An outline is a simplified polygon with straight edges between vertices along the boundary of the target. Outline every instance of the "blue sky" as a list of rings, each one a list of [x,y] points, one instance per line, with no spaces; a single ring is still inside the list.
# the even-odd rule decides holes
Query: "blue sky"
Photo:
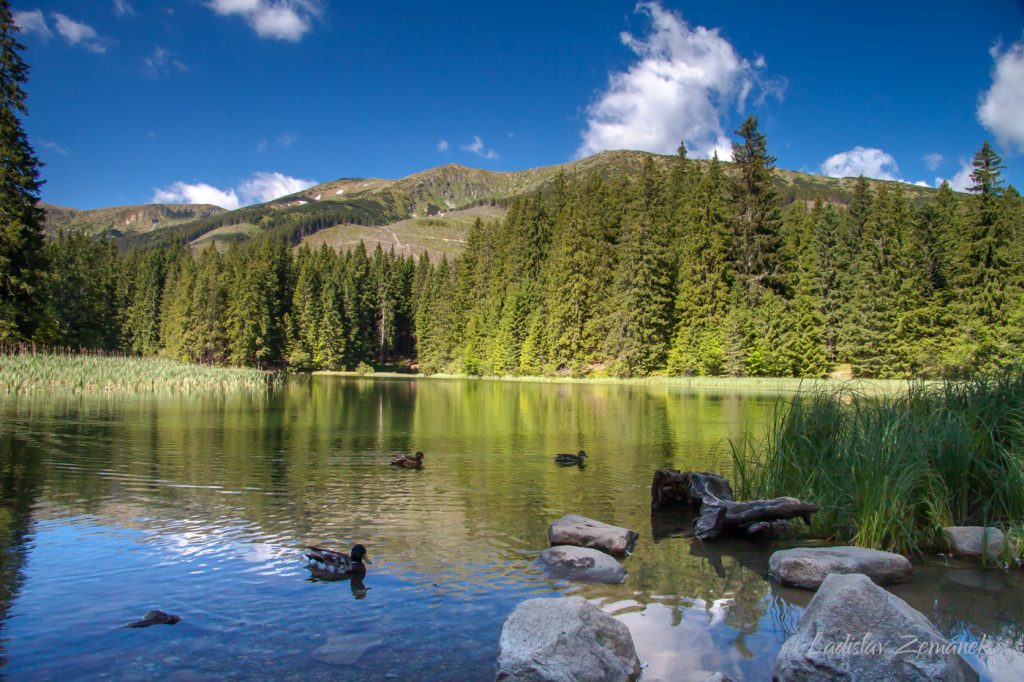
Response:
[[[683,137],[695,157],[727,150],[730,136],[746,114],[757,114],[780,167],[838,175],[859,174],[933,184],[941,177],[963,184],[963,165],[986,138],[1003,154],[1008,181],[1024,185],[1024,3],[1007,0],[973,3],[750,3],[738,2],[645,4],[591,1],[492,3],[357,3],[338,0],[53,0],[23,0],[13,5],[30,65],[28,133],[45,165],[44,201],[81,208],[163,201],[211,201],[231,208],[341,177],[397,177],[449,162],[503,171],[559,163],[602,149],[629,147],[671,153]]]

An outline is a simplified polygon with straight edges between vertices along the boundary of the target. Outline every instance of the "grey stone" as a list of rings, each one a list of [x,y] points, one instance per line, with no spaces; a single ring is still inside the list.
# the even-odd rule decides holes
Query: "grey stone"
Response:
[[[902,555],[876,550],[846,546],[838,547],[796,548],[774,552],[769,559],[769,574],[783,584],[805,589],[817,589],[828,574],[864,574],[880,585],[904,582],[912,576],[911,563]]]
[[[627,574],[623,566],[613,557],[606,553],[590,548],[565,545],[560,545],[544,550],[538,558],[538,562],[548,577],[573,581],[615,584],[623,582]]]
[[[538,598],[521,602],[505,621],[500,638],[496,680],[514,680],[518,682],[608,682],[634,680],[639,676],[641,669],[632,638],[626,626],[580,597]]]
[[[315,660],[332,665],[351,665],[355,663],[366,653],[372,649],[382,645],[381,637],[368,633],[353,633],[355,634],[329,636],[326,642],[314,650],[312,655]]]
[[[990,558],[995,559],[1001,556],[1004,548],[1004,534],[1000,529],[993,527],[971,526],[956,526],[943,528],[943,534],[953,556],[963,558],[980,558],[985,554]],[[987,543],[987,553],[983,550]]]
[[[978,679],[978,675],[957,652],[956,647],[943,637],[926,618],[899,598],[873,583],[867,576],[830,574],[823,582],[802,616],[792,636],[784,643],[776,661],[773,679],[779,681],[822,682],[840,679],[844,680],[965,681]]]
[[[618,556],[624,555],[630,551],[639,537],[637,532],[577,515],[569,514],[552,523],[548,532],[549,546],[571,545],[596,549]]]

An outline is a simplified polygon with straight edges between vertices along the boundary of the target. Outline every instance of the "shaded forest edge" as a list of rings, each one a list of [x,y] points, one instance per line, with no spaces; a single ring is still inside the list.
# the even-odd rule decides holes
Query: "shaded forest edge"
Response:
[[[774,160],[753,116],[737,132],[731,178],[716,159],[703,165],[687,160],[684,147],[670,168],[647,159],[633,176],[557,175],[549,192],[513,199],[504,220],[474,222],[463,255],[453,260],[405,257],[382,249],[312,250],[274,233],[220,253],[212,247],[196,253],[179,244],[121,252],[110,240],[63,232],[44,245],[39,304],[24,314],[26,324],[2,341],[163,356],[190,362],[300,371],[401,367],[418,372],[489,376],[647,377],[651,376],[824,377],[835,371],[862,378],[965,377],[1013,365],[1021,358],[1024,312],[1020,272],[1024,271],[1024,204],[1015,189],[1002,187],[1000,159],[986,142],[975,156],[972,193],[961,196],[945,185],[929,201],[912,206],[899,188],[858,179],[849,204],[795,201],[783,210],[772,180]]]

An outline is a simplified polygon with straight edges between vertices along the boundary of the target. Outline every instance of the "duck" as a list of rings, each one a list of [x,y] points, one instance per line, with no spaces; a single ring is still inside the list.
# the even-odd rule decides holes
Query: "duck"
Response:
[[[559,464],[575,465],[582,466],[584,465],[584,460],[587,456],[583,450],[581,450],[576,454],[555,454],[554,461]]]
[[[424,456],[422,452],[417,451],[414,455],[410,455],[400,454],[393,457],[390,464],[394,466],[413,469],[422,469]]]
[[[364,576],[366,572],[366,564],[373,564],[366,556],[366,547],[361,544],[354,544],[350,554],[312,546],[308,547],[304,555],[307,562],[306,566],[314,577],[323,580],[334,580]]]

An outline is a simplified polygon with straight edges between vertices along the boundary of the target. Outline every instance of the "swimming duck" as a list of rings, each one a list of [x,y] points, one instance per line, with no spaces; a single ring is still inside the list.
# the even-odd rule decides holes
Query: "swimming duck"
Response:
[[[422,452],[417,452],[412,456],[401,454],[394,456],[390,464],[394,466],[413,469],[421,469],[423,466],[423,460],[424,456]]]
[[[361,544],[357,544],[352,547],[351,555],[336,551],[310,546],[304,554],[307,561],[307,567],[315,578],[326,580],[333,580],[363,576],[366,572],[365,564],[373,564],[366,556],[366,548]]]
[[[555,462],[561,464],[567,464],[583,466],[584,464],[584,460],[587,456],[583,450],[581,450],[576,454],[556,454],[554,458]]]

